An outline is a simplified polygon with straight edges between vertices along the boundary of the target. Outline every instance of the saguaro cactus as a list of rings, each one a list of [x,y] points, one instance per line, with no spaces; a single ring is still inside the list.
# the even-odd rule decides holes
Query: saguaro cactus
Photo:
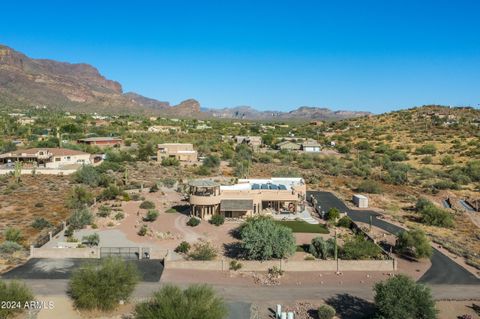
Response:
[[[128,179],[129,175],[128,172],[128,168],[125,168],[124,175],[124,185],[127,185],[128,183]]]
[[[15,164],[14,171],[14,175],[16,183],[19,183],[20,181],[21,173],[22,169],[22,165],[20,161],[16,161]]]

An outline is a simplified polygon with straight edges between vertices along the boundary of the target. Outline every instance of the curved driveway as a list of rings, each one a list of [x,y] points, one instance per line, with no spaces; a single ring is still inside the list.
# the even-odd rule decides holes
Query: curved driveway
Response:
[[[434,248],[431,260],[432,264],[430,268],[419,280],[419,282],[431,284],[466,285],[476,285],[480,284],[480,280],[461,266],[453,261],[438,250]],[[375,218],[381,214],[368,210],[353,210],[347,207],[343,201],[330,192],[312,191],[306,193],[309,199],[311,194],[317,201],[317,206],[318,210],[327,212],[329,208],[336,207],[341,211],[347,213],[352,220],[367,223],[369,223],[369,217],[373,215],[372,222],[373,225],[395,235],[403,229],[384,220]]]

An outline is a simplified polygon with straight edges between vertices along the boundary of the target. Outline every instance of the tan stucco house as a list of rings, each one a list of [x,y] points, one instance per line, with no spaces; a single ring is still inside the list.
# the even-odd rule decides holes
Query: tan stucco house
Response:
[[[60,148],[32,148],[30,149],[19,150],[6,153],[0,155],[0,164],[12,165],[17,161],[22,162],[24,168],[33,167],[56,169],[79,167],[84,164],[91,164],[91,154],[75,150]]]
[[[303,209],[303,204],[306,197],[306,186],[305,181],[301,178],[272,178],[268,179],[240,179],[237,184],[231,185],[221,185],[211,180],[204,179],[194,180],[189,183],[189,200],[191,208],[191,215],[202,219],[209,220],[213,215],[218,214],[222,215],[228,218],[243,218],[256,215],[281,214],[297,213]]]
[[[165,143],[163,144],[158,144],[157,157],[157,161],[161,161],[165,158],[174,158],[182,162],[196,162],[198,159],[198,154],[196,150],[194,150],[193,144],[187,143]]]

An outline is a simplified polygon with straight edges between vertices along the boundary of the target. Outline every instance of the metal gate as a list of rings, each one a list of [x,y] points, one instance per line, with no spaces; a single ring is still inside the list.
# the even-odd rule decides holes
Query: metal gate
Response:
[[[140,249],[137,247],[101,247],[100,250],[100,258],[113,257],[117,257],[130,260],[138,260],[140,255]]]

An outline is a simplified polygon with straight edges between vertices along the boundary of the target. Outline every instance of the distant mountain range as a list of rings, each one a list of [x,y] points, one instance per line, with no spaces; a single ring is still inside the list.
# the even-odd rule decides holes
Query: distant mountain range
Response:
[[[117,114],[128,113],[150,114],[179,117],[237,119],[282,120],[296,119],[315,120],[323,120],[342,119],[363,116],[370,114],[369,112],[339,111],[332,111],[326,108],[310,107],[304,106],[289,112],[267,111],[259,111],[247,106],[217,109],[209,108],[201,108],[199,102],[193,99],[186,100],[177,105],[171,106],[169,102],[155,100],[132,92],[124,93],[120,83],[107,79],[94,67],[88,64],[80,63],[75,64],[45,59],[33,59],[4,45],[0,45],[0,105],[17,108],[36,106],[46,106],[53,109],[59,109],[71,111],[91,112]]]

